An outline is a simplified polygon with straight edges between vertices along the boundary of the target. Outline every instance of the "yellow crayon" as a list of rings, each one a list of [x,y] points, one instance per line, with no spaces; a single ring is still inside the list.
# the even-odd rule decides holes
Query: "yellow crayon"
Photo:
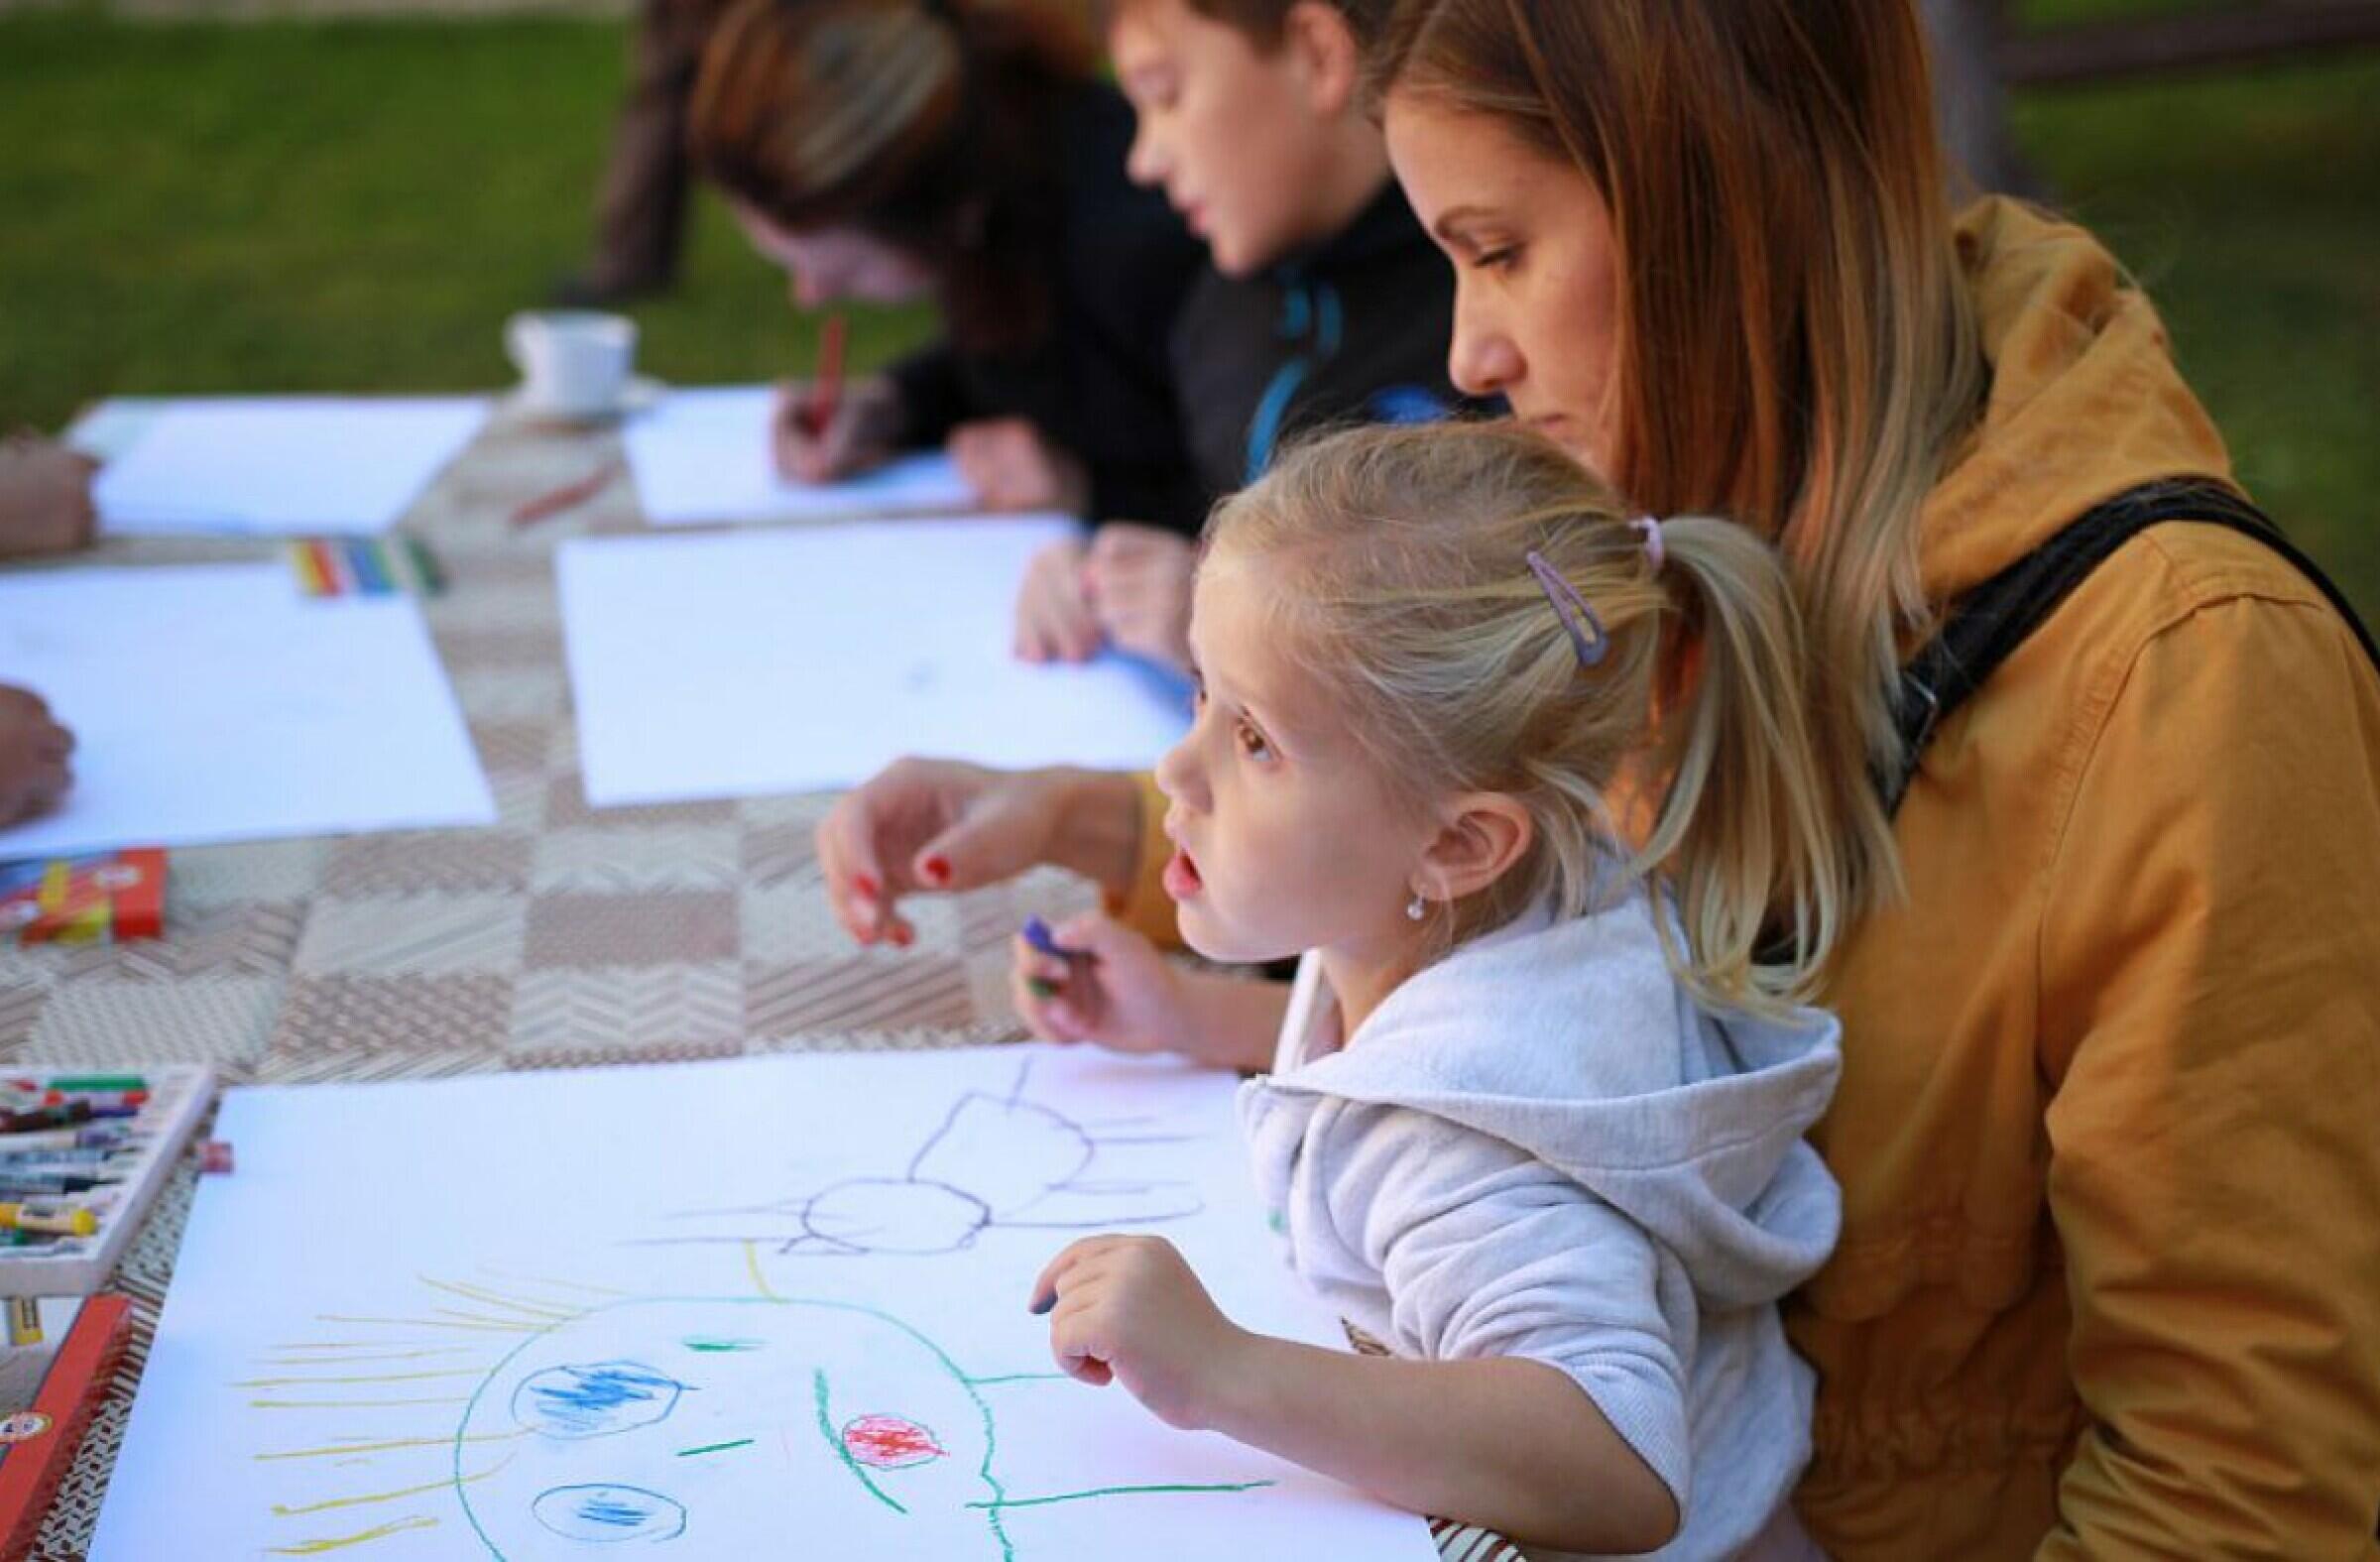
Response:
[[[89,1208],[0,1202],[0,1229],[18,1230],[82,1237],[94,1235],[97,1229],[97,1218]]]

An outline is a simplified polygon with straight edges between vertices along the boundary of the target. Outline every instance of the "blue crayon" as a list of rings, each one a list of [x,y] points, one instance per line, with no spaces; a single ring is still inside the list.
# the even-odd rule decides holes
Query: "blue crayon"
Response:
[[[1069,961],[1082,960],[1096,961],[1097,956],[1089,950],[1069,947],[1060,944],[1046,921],[1038,915],[1031,915],[1024,922],[1021,932],[1028,945],[1040,953]]]

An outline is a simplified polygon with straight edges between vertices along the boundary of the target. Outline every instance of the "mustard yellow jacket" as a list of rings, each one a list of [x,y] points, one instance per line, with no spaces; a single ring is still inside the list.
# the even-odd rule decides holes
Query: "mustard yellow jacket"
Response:
[[[1820,1374],[1815,1459],[1798,1497],[1809,1529],[1836,1558],[2373,1557],[2380,1514],[2380,680],[2321,594],[2268,548],[2215,527],[2170,524],[2137,538],[2094,573],[1935,736],[1896,822],[1910,897],[1856,929],[1829,981],[1845,1031],[1844,1082],[1815,1140],[1844,1187],[1844,1231],[1835,1259],[1786,1309],[1792,1339]],[[2179,376],[2152,306],[2087,233],[1991,200],[1960,225],[1993,378],[1980,427],[1924,511],[1922,562],[1930,599],[1945,604],[2105,498],[2151,478],[2229,474],[2222,443]],[[1168,929],[1154,789],[1144,811],[1142,885],[1121,910],[1144,927]]]

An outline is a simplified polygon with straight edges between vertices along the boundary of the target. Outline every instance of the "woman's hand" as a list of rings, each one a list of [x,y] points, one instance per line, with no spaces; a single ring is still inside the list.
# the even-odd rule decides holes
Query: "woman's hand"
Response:
[[[1058,769],[1006,772],[958,762],[909,758],[897,762],[843,797],[816,828],[815,843],[832,907],[845,928],[862,943],[909,944],[914,930],[894,909],[899,896],[916,891],[956,892],[1001,882],[1042,863],[1072,869],[1119,897],[1130,891],[1139,842],[1139,793],[1130,774]]]
[[[848,384],[822,421],[814,416],[813,388],[804,382],[781,382],[775,387],[771,428],[773,460],[779,476],[791,481],[818,483],[849,477],[881,464],[895,453],[905,416],[896,385],[887,376],[875,375]]]

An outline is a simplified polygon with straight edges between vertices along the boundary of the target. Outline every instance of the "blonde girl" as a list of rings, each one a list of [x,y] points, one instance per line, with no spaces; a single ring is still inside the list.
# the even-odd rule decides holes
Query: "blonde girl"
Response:
[[[1238,1330],[1161,1238],[1094,1237],[1059,1254],[1034,1287],[1059,1363],[1083,1382],[1122,1383],[1171,1424],[1220,1430],[1417,1508],[1566,1551],[1726,1555],[1791,1540],[1788,1495],[1808,1454],[1812,1378],[1787,1348],[1773,1303],[1823,1262],[1838,1230],[1838,1193],[1802,1135],[1828,1104],[1840,1062],[1833,1020],[1798,1004],[1847,919],[1890,879],[1881,811],[1864,790],[1828,784],[1819,758],[1847,707],[1813,686],[1782,568],[1758,539],[1725,520],[1632,518],[1554,443],[1507,423],[1341,432],[1297,451],[1214,518],[1193,600],[1198,720],[1158,770],[1174,853],[1164,877],[1188,944],[1218,961],[1303,960],[1271,1069],[1242,1096],[1257,1176],[1302,1277],[1389,1355],[1346,1356]],[[1057,956],[1018,941],[1019,1010],[1042,1035],[1203,1055],[1201,1023],[1228,978],[1176,971],[1133,931],[1094,914],[1056,929]]]

